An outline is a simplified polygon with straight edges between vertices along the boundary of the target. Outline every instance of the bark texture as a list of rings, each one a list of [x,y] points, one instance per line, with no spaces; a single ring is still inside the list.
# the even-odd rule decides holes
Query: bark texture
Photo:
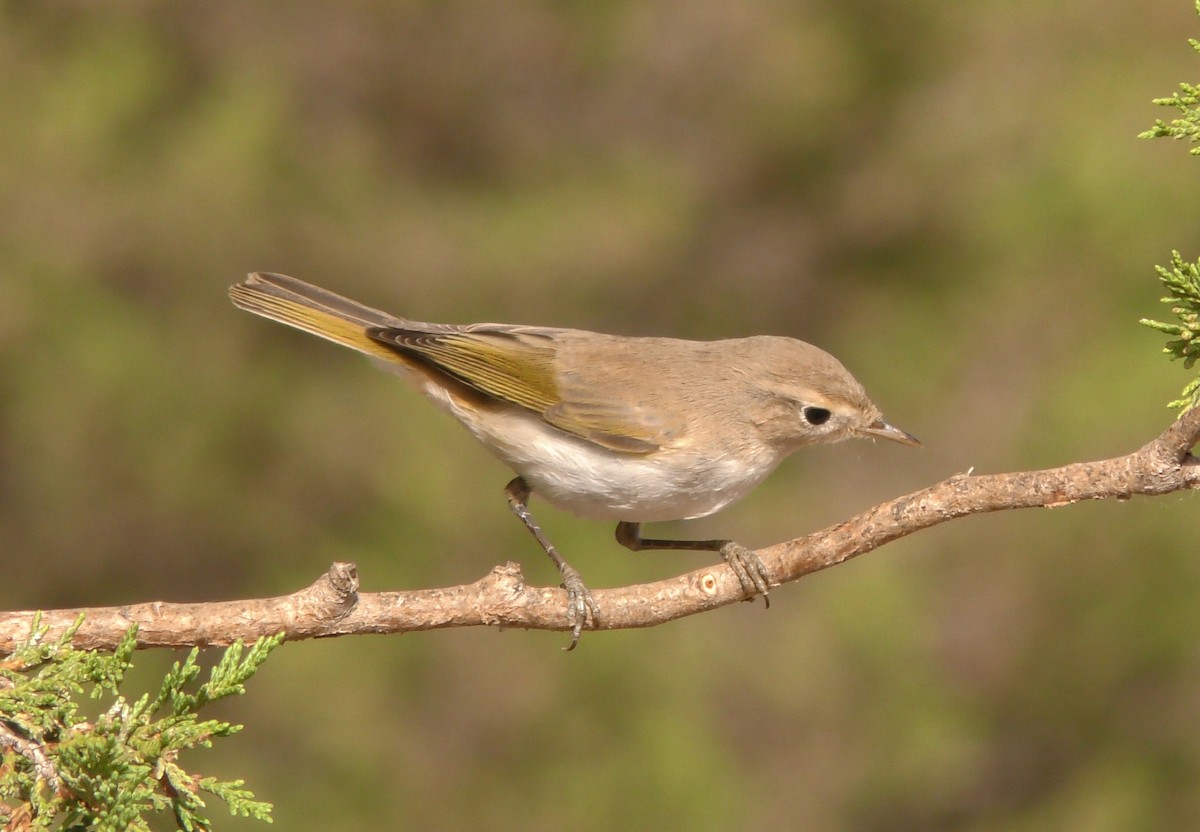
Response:
[[[400,633],[439,628],[477,626],[569,631],[563,589],[528,586],[518,565],[509,561],[474,583],[446,588],[391,592],[360,592],[356,567],[349,563],[335,563],[311,585],[291,594],[271,598],[187,604],[156,602],[117,607],[52,610],[40,614],[49,639],[56,638],[83,613],[86,619],[73,640],[79,648],[112,649],[132,624],[138,624],[138,644],[142,648],[223,645],[283,631],[289,640],[369,633]],[[1185,414],[1158,437],[1131,455],[1037,471],[982,475],[960,474],[914,493],[887,501],[836,525],[757,552],[776,586],[876,549],[893,540],[965,515],[1033,507],[1061,507],[1085,500],[1152,496],[1200,487],[1200,463],[1189,451],[1200,439],[1200,407]],[[599,630],[648,627],[743,600],[742,588],[730,568],[720,563],[666,580],[618,588],[593,590],[602,615],[586,628]],[[34,611],[0,612],[0,656],[10,652],[30,635]]]

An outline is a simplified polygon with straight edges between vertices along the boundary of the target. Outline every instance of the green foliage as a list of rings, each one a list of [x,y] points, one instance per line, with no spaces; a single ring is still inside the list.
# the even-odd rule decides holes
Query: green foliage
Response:
[[[262,638],[247,650],[240,641],[230,647],[210,673],[208,681],[190,690],[201,672],[198,647],[182,662],[176,662],[166,675],[156,695],[145,694],[132,702],[118,692],[136,646],[136,626],[131,628],[113,653],[74,649],[70,643],[83,618],[55,642],[45,643],[46,628],[37,626],[29,640],[0,665],[0,812],[11,818],[26,818],[31,829],[108,830],[149,830],[149,815],[171,812],[180,830],[209,830],[212,824],[204,815],[204,793],[223,799],[232,814],[270,821],[271,805],[254,799],[241,780],[225,781],[189,773],[177,761],[182,752],[238,732],[242,726],[221,721],[200,719],[197,712],[208,703],[245,692],[244,685],[283,637]],[[93,700],[113,700],[90,722],[79,699],[86,693]]]
[[[1181,323],[1168,323],[1151,319],[1142,319],[1141,323],[1174,338],[1163,349],[1173,359],[1183,359],[1185,369],[1191,369],[1200,353],[1200,341],[1196,340],[1200,332],[1200,263],[1185,263],[1178,251],[1174,251],[1170,268],[1155,266],[1160,278],[1171,295],[1162,299],[1163,303],[1171,304],[1171,310]],[[1139,134],[1139,138],[1167,137],[1186,140],[1192,143],[1200,142],[1200,87],[1182,82],[1179,93],[1167,98],[1154,99],[1154,104],[1175,107],[1182,115],[1168,123],[1158,119],[1152,130]],[[1169,403],[1168,407],[1190,409],[1200,403],[1200,375],[1185,386],[1179,398]],[[1188,39],[1194,50],[1200,53],[1200,40]],[[1200,156],[1200,147],[1192,147],[1189,152]],[[1196,11],[1200,16],[1200,0],[1196,1]]]
[[[1141,323],[1175,338],[1168,342],[1164,350],[1173,359],[1183,359],[1185,369],[1191,369],[1200,355],[1200,262],[1195,263],[1185,262],[1176,250],[1172,255],[1171,269],[1156,265],[1160,279],[1171,294],[1161,299],[1163,303],[1171,304],[1171,311],[1178,317],[1180,324],[1168,323],[1150,319],[1142,319]],[[1200,403],[1200,376],[1186,384],[1179,399],[1169,403],[1169,407],[1189,409]]]
[[[1180,112],[1181,116],[1168,122],[1156,120],[1152,129],[1139,134],[1139,138],[1155,138],[1164,137],[1196,143],[1200,141],[1200,87],[1185,82],[1180,84],[1180,90],[1172,96],[1154,99],[1156,105],[1172,107]],[[1188,39],[1194,50],[1200,53],[1200,40]],[[1194,155],[1200,155],[1200,147],[1193,147],[1188,151]],[[1196,4],[1197,14],[1200,14],[1200,0]]]

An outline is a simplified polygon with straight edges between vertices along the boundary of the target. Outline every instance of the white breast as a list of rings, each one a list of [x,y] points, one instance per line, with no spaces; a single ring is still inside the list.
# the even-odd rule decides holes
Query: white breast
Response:
[[[534,414],[519,410],[482,414],[441,397],[430,396],[460,420],[491,451],[525,479],[536,494],[551,504],[582,517],[637,522],[689,519],[708,515],[746,495],[776,467],[782,456],[749,438],[735,462],[727,455],[704,455],[685,445],[642,455],[619,453],[551,427]]]

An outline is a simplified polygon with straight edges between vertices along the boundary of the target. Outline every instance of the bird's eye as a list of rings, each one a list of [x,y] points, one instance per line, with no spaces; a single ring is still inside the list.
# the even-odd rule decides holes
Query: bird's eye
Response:
[[[810,425],[818,426],[827,422],[831,415],[830,410],[812,406],[803,408],[802,412],[805,419]]]

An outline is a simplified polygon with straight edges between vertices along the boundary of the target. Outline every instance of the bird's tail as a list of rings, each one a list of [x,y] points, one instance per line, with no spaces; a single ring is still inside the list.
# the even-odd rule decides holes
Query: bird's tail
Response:
[[[348,347],[374,357],[396,362],[397,352],[368,336],[367,329],[375,327],[404,327],[412,323],[288,276],[271,273],[253,272],[244,281],[230,287],[229,296],[237,307]]]

